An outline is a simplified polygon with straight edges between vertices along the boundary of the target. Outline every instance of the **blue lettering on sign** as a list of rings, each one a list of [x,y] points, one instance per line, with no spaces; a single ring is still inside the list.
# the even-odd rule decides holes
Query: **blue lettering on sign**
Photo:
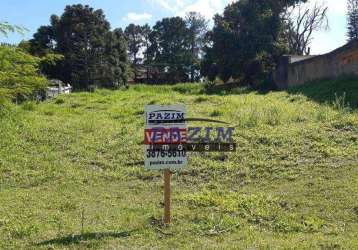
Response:
[[[184,123],[185,121],[184,113],[180,111],[174,110],[159,110],[157,111],[156,111],[149,113],[148,118],[148,123],[163,123],[168,122],[173,123],[177,122],[178,123]]]
[[[149,116],[149,120],[153,119],[155,117],[155,113],[150,113]]]
[[[217,128],[217,136],[216,140],[217,142],[224,141],[231,143],[233,143],[233,139],[232,138],[234,130],[234,128],[232,127],[228,128],[227,127],[226,134],[224,128]]]
[[[211,127],[190,127],[188,128],[188,132],[187,139],[188,143],[197,143],[199,142],[204,143],[208,143],[212,142],[221,143],[225,142],[228,143],[233,143],[233,136],[234,128],[232,127],[227,128],[219,127],[215,129],[215,128]],[[215,136],[215,131],[216,129],[216,137],[212,137]]]

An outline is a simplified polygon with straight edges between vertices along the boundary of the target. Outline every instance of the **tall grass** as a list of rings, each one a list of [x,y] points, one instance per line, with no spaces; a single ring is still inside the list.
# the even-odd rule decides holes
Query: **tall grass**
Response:
[[[74,93],[38,104],[25,102],[17,106],[11,104],[0,124],[0,249],[50,248],[61,249],[94,248],[103,249],[121,246],[126,249],[152,248],[229,249],[234,245],[249,248],[357,249],[357,211],[358,115],[354,108],[346,109],[349,99],[348,90],[345,100],[338,98],[335,105],[332,101],[319,101],[303,93],[271,92],[265,94],[239,89],[207,94],[201,83],[157,86],[138,85],[125,89],[113,91],[99,89],[92,93]],[[235,127],[234,140],[238,145],[235,153],[190,153],[188,166],[172,175],[173,194],[173,224],[169,227],[162,227],[162,172],[143,170],[143,152],[144,106],[148,104],[173,104],[186,103],[189,117],[211,118],[224,121]],[[197,122],[189,126],[222,126],[218,124]],[[343,95],[335,90],[329,97],[333,100],[336,91],[338,97]]]

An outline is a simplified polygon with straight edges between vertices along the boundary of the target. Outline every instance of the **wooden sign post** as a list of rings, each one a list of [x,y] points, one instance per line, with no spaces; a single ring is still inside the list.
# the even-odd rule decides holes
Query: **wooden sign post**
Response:
[[[167,225],[171,223],[171,183],[171,171],[168,169],[167,168],[164,172],[164,223],[167,224]]]
[[[169,144],[180,144],[183,139],[181,133],[183,132],[186,136],[187,127],[185,119],[186,117],[186,107],[183,105],[168,105],[164,106],[156,105],[146,105],[145,110],[144,149],[145,169],[150,170],[157,170],[164,171],[164,216],[163,220],[164,224],[169,225],[171,222],[171,179],[172,171],[184,168],[187,164],[187,158],[186,153],[182,150],[177,149],[171,150],[159,149],[153,149],[152,146],[155,146]]]

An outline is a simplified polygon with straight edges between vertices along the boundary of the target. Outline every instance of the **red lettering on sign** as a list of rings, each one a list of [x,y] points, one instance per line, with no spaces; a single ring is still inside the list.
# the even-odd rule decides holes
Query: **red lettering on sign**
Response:
[[[187,138],[187,129],[185,128],[152,128],[150,129],[145,129],[144,134],[145,139],[144,140],[144,144],[148,145],[155,144],[181,144],[186,142]]]

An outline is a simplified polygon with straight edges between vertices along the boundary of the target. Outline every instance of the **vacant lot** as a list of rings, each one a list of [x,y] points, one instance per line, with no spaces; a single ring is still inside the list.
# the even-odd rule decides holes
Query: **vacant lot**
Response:
[[[40,104],[27,103],[2,113],[0,123],[0,248],[61,249],[96,248],[113,249],[166,249],[171,248],[224,249],[358,249],[358,142],[357,85],[355,81],[326,83],[332,90],[323,92],[318,84],[313,90],[309,88],[296,89],[289,92],[260,93],[239,89],[229,92],[217,89],[215,95],[201,85],[149,86],[135,86],[127,90],[110,91],[100,90],[93,93],[76,93]],[[185,103],[191,116],[224,120],[236,127],[235,136],[238,147],[237,153],[191,154],[188,168],[173,175],[173,225],[168,228],[161,226],[162,206],[162,173],[143,170],[143,110],[145,104],[170,104]]]

